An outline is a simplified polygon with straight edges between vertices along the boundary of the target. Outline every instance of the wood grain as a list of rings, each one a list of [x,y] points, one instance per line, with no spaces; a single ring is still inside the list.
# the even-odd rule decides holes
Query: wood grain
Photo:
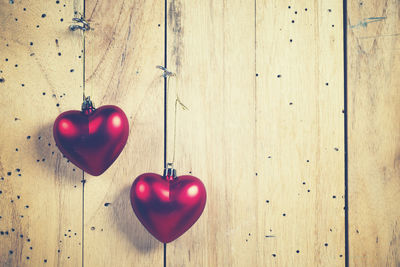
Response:
[[[191,174],[201,179],[207,188],[207,204],[202,216],[190,230],[177,240],[167,246],[167,266],[242,266],[246,263],[250,266],[257,266],[257,240],[259,236],[256,228],[257,218],[254,150],[255,144],[255,111],[254,46],[255,42],[254,25],[254,6],[244,2],[234,2],[230,3],[210,1],[205,2],[169,1],[167,42],[168,46],[168,68],[178,75],[171,78],[170,87],[175,88],[182,102],[188,107],[188,111],[177,110],[177,134],[175,167],[179,175]]]
[[[0,266],[77,266],[81,264],[82,187],[80,181],[83,174],[65,159],[55,146],[52,134],[53,123],[58,114],[66,110],[80,108],[82,96],[82,36],[80,32],[72,32],[68,29],[75,12],[82,12],[82,1],[64,1],[58,4],[54,0],[45,5],[42,1],[16,1],[0,0],[0,56],[0,123],[1,127],[0,154]]]
[[[343,81],[342,6],[338,3],[297,2],[293,5],[278,1],[257,1],[256,6],[241,2],[224,2],[190,3],[182,1],[170,1],[168,9],[168,67],[178,75],[171,79],[170,86],[176,87],[181,100],[190,110],[178,112],[177,121],[176,168],[180,174],[191,173],[204,181],[208,192],[208,202],[204,214],[190,231],[168,246],[168,265],[175,266],[306,266],[312,264],[319,266],[342,266],[344,262],[344,153]]]
[[[259,215],[258,224],[264,235],[272,235],[277,237],[263,239],[260,246],[264,260],[262,265],[291,266],[344,266],[344,260],[344,124],[343,103],[343,61],[342,6],[340,2],[298,1],[289,4],[279,1],[257,1],[257,126],[257,156]]]
[[[177,94],[188,110],[177,109],[176,134],[171,116],[168,125],[168,162],[175,155],[175,166],[179,175],[190,174],[200,178],[207,188],[208,202],[202,217],[187,233],[167,246],[167,266],[343,266],[345,262],[344,175],[344,114],[343,9],[341,1],[191,1],[169,0],[164,14],[164,1],[109,1],[87,0],[85,14],[93,30],[86,32],[84,48],[82,32],[67,30],[73,19],[83,12],[83,0],[41,1],[0,0],[0,123],[2,131],[0,141],[0,266],[162,266],[163,246],[147,232],[134,215],[129,202],[129,189],[135,177],[144,172],[162,173],[164,127],[163,123],[164,93],[162,73],[156,66],[164,63],[164,15],[167,16],[167,68],[176,74],[169,82],[171,108]],[[399,2],[390,0],[364,2],[348,0],[348,154],[350,266],[400,266],[400,204],[400,126],[397,114],[400,109]],[[81,107],[84,73],[86,94],[91,96],[96,106],[108,104],[118,105],[126,112],[130,125],[130,136],[127,145],[115,163],[100,177],[85,175],[86,183],[82,186],[82,172],[64,158],[55,146],[52,135],[52,124],[60,112]]]
[[[343,266],[345,258],[344,195],[344,142],[343,45],[342,6],[340,1],[298,1],[289,3],[280,1],[257,1],[257,36],[256,79],[257,157],[257,186],[259,243],[261,266]]]
[[[102,1],[86,0],[86,16],[94,30],[86,33],[86,93],[91,95],[96,106],[108,104],[118,105],[126,112],[130,126],[130,134],[127,145],[117,160],[105,173],[98,177],[85,176],[87,180],[85,187],[85,266],[162,266],[163,250],[162,245],[148,233],[135,216],[130,204],[129,191],[133,180],[142,173],[149,172],[163,173],[163,140],[164,128],[163,124],[164,94],[162,73],[155,65],[162,65],[164,60],[164,29],[164,1]]]
[[[400,260],[400,157],[400,125],[399,121],[400,101],[400,29],[400,6],[398,1],[372,1],[363,3],[349,2],[348,7],[348,107],[349,129],[349,216],[350,262],[351,266],[400,266]]]

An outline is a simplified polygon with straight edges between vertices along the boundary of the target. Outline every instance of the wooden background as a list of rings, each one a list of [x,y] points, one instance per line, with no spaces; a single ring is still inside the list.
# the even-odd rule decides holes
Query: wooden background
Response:
[[[89,0],[0,0],[0,266],[163,266],[163,246],[144,229],[134,215],[129,203],[129,188],[135,177],[144,172],[162,173],[164,158],[164,82],[157,65],[167,64],[168,69],[177,74],[170,79],[169,86],[190,110],[177,112],[176,151],[175,166],[180,174],[190,173],[202,179],[207,189],[208,201],[202,217],[186,234],[167,246],[167,266],[400,266],[400,10],[400,2],[396,0],[362,1],[297,1],[268,0],[246,1],[119,0],[111,1]],[[116,162],[102,176],[90,177],[68,162],[56,148],[52,135],[52,124],[60,112],[80,108],[83,90],[92,97],[96,105],[113,104],[120,106],[127,114],[131,128],[128,143]],[[68,30],[73,18],[84,14],[93,29],[85,33]]]

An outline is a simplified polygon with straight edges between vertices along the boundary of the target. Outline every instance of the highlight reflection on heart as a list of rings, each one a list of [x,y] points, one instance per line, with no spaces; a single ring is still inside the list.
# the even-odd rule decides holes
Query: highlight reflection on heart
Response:
[[[193,176],[181,176],[174,178],[168,176],[164,177],[154,173],[145,173],[136,178],[132,185],[130,195],[132,207],[139,220],[143,225],[155,238],[164,243],[168,243],[176,239],[184,233],[196,222],[203,212],[206,202],[206,191],[202,182],[197,178]]]
[[[103,106],[95,110],[91,104],[81,111],[73,110],[65,112],[59,115],[56,120],[53,127],[53,135],[56,143],[61,152],[74,164],[89,174],[97,176],[106,171],[117,158],[125,146],[129,133],[129,124],[126,115],[119,107],[110,105]]]

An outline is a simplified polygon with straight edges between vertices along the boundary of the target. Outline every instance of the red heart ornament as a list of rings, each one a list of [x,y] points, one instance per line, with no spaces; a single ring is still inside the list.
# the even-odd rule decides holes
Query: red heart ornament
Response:
[[[196,222],[203,212],[206,202],[206,191],[202,182],[197,178],[193,176],[182,176],[175,178],[168,176],[164,177],[154,173],[146,173],[137,177],[133,183],[130,192],[131,204],[134,211],[139,220],[143,225],[155,238],[164,243],[168,243],[178,238],[184,233]]]
[[[59,115],[56,120],[53,127],[53,135],[56,143],[60,151],[74,164],[86,172],[92,175],[97,176],[107,170],[120,154],[126,144],[129,132],[129,124],[126,115],[119,107],[111,105],[103,106],[95,110],[90,102],[89,106],[85,106],[84,102],[82,111],[73,110],[65,112]]]

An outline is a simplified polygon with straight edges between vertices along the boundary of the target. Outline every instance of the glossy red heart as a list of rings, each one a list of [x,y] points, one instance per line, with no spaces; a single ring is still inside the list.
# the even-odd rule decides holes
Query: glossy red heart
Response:
[[[53,127],[53,133],[56,144],[60,150],[70,161],[83,170],[91,175],[98,176],[108,169],[117,158],[126,144],[129,132],[129,124],[126,115],[119,107],[108,105],[96,109],[92,108],[81,111],[74,110],[65,112],[59,115],[56,120]]]
[[[196,222],[203,212],[206,202],[206,191],[202,182],[197,178],[193,176],[181,176],[174,179],[168,177],[164,178],[163,176],[153,173],[145,173],[136,178],[132,185],[130,193],[131,203],[134,211],[139,220],[143,225],[155,238],[164,243],[168,243],[176,239],[184,233]]]

